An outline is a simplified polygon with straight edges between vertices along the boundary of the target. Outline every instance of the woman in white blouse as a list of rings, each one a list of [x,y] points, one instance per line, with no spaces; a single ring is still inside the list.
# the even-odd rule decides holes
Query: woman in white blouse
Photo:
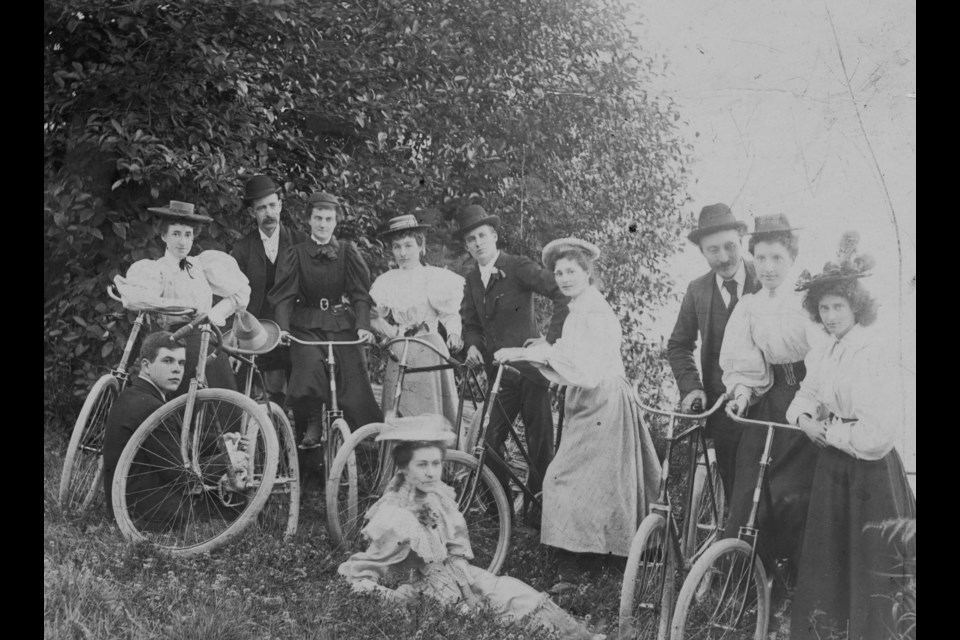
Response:
[[[206,250],[195,256],[189,256],[199,225],[214,221],[209,216],[194,214],[194,204],[171,201],[167,207],[148,208],[160,218],[159,233],[165,247],[165,254],[157,260],[146,259],[140,260],[131,265],[125,277],[117,275],[114,281],[127,309],[136,310],[160,306],[180,306],[194,308],[200,313],[207,313],[209,321],[222,328],[230,316],[239,308],[245,308],[249,301],[251,291],[247,277],[242,273],[235,259],[222,251]],[[209,360],[205,370],[209,387],[236,389],[236,382],[227,357],[222,355]],[[200,330],[186,335],[187,359],[183,380],[174,395],[184,394],[196,369],[200,345]],[[187,322],[182,316],[161,316],[157,317],[160,328],[174,331]],[[213,305],[213,295],[222,297],[220,301]]]
[[[578,554],[628,556],[631,541],[651,501],[655,500],[661,469],[651,438],[634,402],[620,351],[622,336],[621,324],[602,294],[591,282],[594,262],[601,254],[595,245],[572,237],[549,242],[542,251],[543,263],[553,271],[561,292],[571,298],[561,337],[553,346],[545,342],[523,348],[503,348],[494,355],[498,362],[524,361],[535,365],[551,382],[567,386],[565,401],[565,425],[562,441],[544,479],[541,543],[559,548],[561,581],[578,577]]]
[[[447,344],[456,350],[462,346],[460,308],[465,280],[459,275],[448,270],[423,264],[426,225],[420,225],[413,213],[392,218],[380,234],[389,248],[398,267],[381,274],[369,289],[374,304],[370,327],[387,340],[400,336],[415,337],[430,343],[449,356]],[[385,373],[381,405],[385,414],[391,412],[399,416],[414,416],[426,414],[441,414],[453,424],[457,411],[457,393],[453,371],[449,369],[430,372],[417,372],[405,374],[398,407],[393,406],[400,365],[390,358]],[[415,343],[408,343],[407,364],[412,367],[432,366],[443,364],[435,353]],[[404,343],[397,343],[390,348],[398,359],[403,355]],[[446,345],[439,332],[439,324],[443,325],[447,335]]]
[[[795,291],[791,271],[798,252],[798,239],[785,214],[757,216],[749,247],[762,288],[757,293],[744,295],[733,311],[726,327],[719,360],[724,386],[734,397],[727,406],[728,412],[760,420],[785,423],[785,413],[805,375],[804,358],[822,334],[803,309],[801,296]],[[786,558],[796,567],[817,449],[802,433],[780,429],[775,434],[766,478],[769,491],[760,501],[758,516],[760,550],[768,561]],[[736,474],[732,494],[728,499],[730,510],[724,537],[737,537],[740,526],[746,524],[751,510],[766,434],[764,429],[745,428],[736,456]]]
[[[916,504],[894,442],[904,420],[903,398],[897,383],[898,366],[886,356],[882,339],[869,327],[876,317],[876,305],[859,280],[873,263],[867,256],[855,257],[856,235],[845,236],[846,256],[826,267],[823,274],[803,281],[800,289],[808,289],[804,303],[811,316],[825,328],[832,338],[809,355],[810,370],[787,412],[787,421],[798,425],[819,448],[791,618],[791,640],[824,638],[832,628],[852,640],[894,637],[895,622],[892,615],[895,592],[911,571],[915,577],[915,538],[901,538],[881,529],[881,524],[916,517]]]

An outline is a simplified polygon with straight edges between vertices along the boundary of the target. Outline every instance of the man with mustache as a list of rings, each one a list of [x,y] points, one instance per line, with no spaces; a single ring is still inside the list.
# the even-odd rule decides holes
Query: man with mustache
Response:
[[[246,182],[243,199],[248,213],[257,223],[257,227],[241,239],[233,248],[231,253],[250,282],[251,294],[247,310],[259,319],[274,320],[274,310],[268,299],[267,294],[274,284],[279,256],[291,247],[306,240],[306,234],[288,225],[282,225],[280,219],[282,204],[279,194],[280,188],[266,175],[255,175]],[[285,384],[290,372],[289,348],[285,346],[278,346],[275,350],[258,358],[258,366],[263,372],[264,383],[271,400],[283,406]]]
[[[701,209],[697,228],[688,235],[689,240],[699,247],[711,270],[690,283],[684,296],[676,323],[667,345],[667,356],[681,395],[681,407],[684,412],[695,413],[708,409],[725,391],[718,359],[728,318],[743,294],[757,292],[761,288],[753,264],[741,259],[741,239],[748,225],[736,219],[727,204],[717,203]],[[706,434],[714,440],[717,463],[726,497],[732,495],[736,457],[742,428],[719,410],[709,418],[706,425]],[[700,367],[698,372],[695,356],[698,334],[701,340]]]

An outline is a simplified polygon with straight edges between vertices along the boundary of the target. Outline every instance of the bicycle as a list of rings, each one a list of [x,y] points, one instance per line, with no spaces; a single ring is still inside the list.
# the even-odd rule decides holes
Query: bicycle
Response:
[[[114,477],[112,495],[115,516],[122,535],[130,542],[144,542],[177,556],[189,556],[210,551],[236,538],[254,521],[271,495],[278,467],[279,445],[273,422],[263,406],[237,391],[205,387],[207,357],[199,357],[195,374],[186,393],[166,403],[151,414],[135,432],[121,454]],[[211,334],[217,335],[217,358],[223,348],[220,330],[202,314],[172,334],[177,340],[199,326],[201,332],[200,355],[208,354]]]
[[[721,397],[708,411],[692,414],[662,410],[647,406],[640,401],[639,382],[634,386],[635,403],[644,411],[669,418],[666,435],[666,446],[657,502],[650,505],[648,515],[642,520],[632,541],[626,564],[622,585],[619,614],[619,638],[655,638],[665,640],[668,636],[675,591],[678,566],[686,571],[722,533],[724,498],[712,442],[705,437],[703,421],[717,411],[727,398]],[[687,477],[694,481],[687,484],[682,500],[679,517],[670,497],[670,471],[674,446],[689,439],[689,460]],[[675,428],[678,419],[698,422],[675,436]]]
[[[394,472],[389,446],[374,440],[387,423],[373,423],[357,429],[344,444],[331,467],[326,489],[327,521],[331,539],[342,549],[352,552],[361,550],[363,544],[360,533],[365,515],[370,506],[378,500]],[[459,509],[466,518],[476,564],[494,573],[498,573],[505,559],[511,533],[511,508],[503,488],[492,471],[476,458],[460,450],[460,429],[456,428],[457,443],[445,456],[442,480],[457,491]],[[453,368],[461,374],[457,422],[462,423],[465,400],[472,390],[481,388],[477,374],[471,369],[440,351],[434,345],[415,337],[400,337],[383,344],[387,352],[393,344],[403,341],[406,345],[399,359],[400,369],[394,406],[399,406],[398,398],[405,374]],[[406,363],[408,347],[412,342],[433,351],[444,364],[422,367],[409,367]],[[501,380],[498,374],[490,398],[493,402]]]
[[[746,524],[738,529],[738,537],[721,540],[710,546],[694,564],[684,581],[678,596],[670,636],[671,640],[698,639],[728,639],[749,638],[765,640],[769,621],[771,592],[775,581],[784,592],[788,592],[788,580],[776,562],[768,569],[758,552],[757,544],[760,528],[756,526],[761,495],[770,498],[765,483],[775,428],[799,429],[795,426],[767,421],[753,420],[729,414],[734,421],[748,426],[766,426],[767,432],[751,510]]]
[[[148,316],[154,313],[172,316],[187,316],[196,313],[193,309],[182,307],[158,307],[139,311],[127,340],[119,364],[108,373],[103,375],[94,383],[83,404],[73,428],[62,468],[58,497],[59,506],[65,512],[83,513],[99,500],[103,476],[103,465],[102,452],[106,421],[115,400],[126,387],[129,381],[128,364],[141,329]],[[122,300],[112,287],[107,287],[108,296],[122,303]]]

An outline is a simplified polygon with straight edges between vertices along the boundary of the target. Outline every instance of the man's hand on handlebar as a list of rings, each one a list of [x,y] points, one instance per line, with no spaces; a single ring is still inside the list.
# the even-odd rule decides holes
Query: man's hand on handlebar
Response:
[[[479,349],[472,344],[468,349],[465,361],[467,365],[473,368],[481,367],[485,364],[483,356]]]
[[[707,399],[705,392],[701,389],[697,389],[689,392],[681,401],[681,411],[685,413],[700,413],[705,410]]]

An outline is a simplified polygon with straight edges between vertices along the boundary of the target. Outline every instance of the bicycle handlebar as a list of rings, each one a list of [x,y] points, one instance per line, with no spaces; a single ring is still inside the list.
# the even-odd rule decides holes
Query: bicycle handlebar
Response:
[[[698,413],[688,413],[673,411],[669,411],[648,406],[640,400],[640,387],[641,381],[637,380],[634,384],[633,388],[634,396],[634,400],[641,409],[650,413],[670,417],[694,420],[707,418],[717,411],[729,398],[727,394],[721,395],[710,409],[704,412]]]
[[[750,419],[728,413],[727,415],[735,422],[746,425],[753,426],[773,427],[797,430],[801,430],[799,426],[775,422]]]
[[[384,350],[388,350],[389,357],[395,361],[399,361],[399,359],[389,351],[389,347],[400,342],[413,342],[430,349],[439,357],[452,366],[459,368],[466,365],[443,353],[434,345],[426,341],[416,337],[399,336],[389,340],[381,345]]]
[[[172,316],[189,316],[197,314],[197,310],[189,307],[175,306],[157,306],[155,307],[147,307],[138,310],[147,313],[155,313]],[[109,285],[106,289],[108,296],[114,300],[123,304],[124,301],[117,291],[114,285]]]
[[[173,340],[177,340],[181,339],[194,330],[201,324],[207,321],[207,314],[203,313],[173,333],[172,338]],[[215,324],[209,323],[210,326],[219,337],[220,335],[220,330]]]
[[[353,341],[315,341],[301,340],[286,332],[281,334],[281,343],[289,344],[291,341],[306,346],[354,346],[369,343],[363,338]]]

